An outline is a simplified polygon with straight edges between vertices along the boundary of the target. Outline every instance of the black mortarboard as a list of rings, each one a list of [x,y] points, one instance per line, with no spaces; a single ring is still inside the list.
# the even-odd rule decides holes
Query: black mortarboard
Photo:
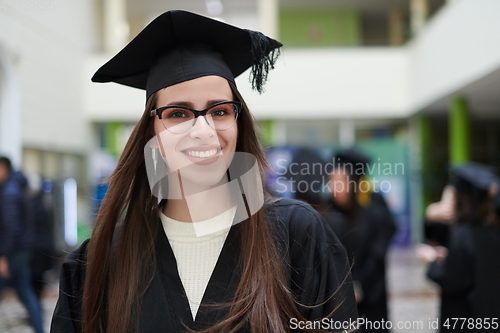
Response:
[[[468,192],[471,188],[475,188],[487,192],[493,183],[498,182],[498,178],[495,173],[495,167],[480,163],[476,162],[468,162],[460,166],[453,167],[451,171],[455,177],[452,182],[458,190],[463,190],[461,191]]]
[[[184,11],[176,10],[166,12],[155,19],[147,26],[127,45],[117,54],[97,71],[92,78],[92,82],[114,82],[146,90],[147,98],[156,91],[169,86],[189,80],[208,75],[215,75],[223,77],[234,83],[234,78],[252,66],[251,80],[253,88],[262,93],[269,69],[274,69],[274,63],[280,51],[275,50],[283,45],[278,42],[265,36],[259,32],[243,29],[207,17]]]
[[[360,176],[365,174],[365,172],[371,160],[370,158],[359,151],[354,149],[349,149],[343,150],[337,152],[334,157],[334,164],[336,168],[343,168],[347,171],[352,175]]]
[[[495,167],[475,162],[468,162],[460,166],[454,167],[451,169],[453,176],[451,183],[458,191],[472,198],[474,204],[478,204],[487,197],[488,191],[493,183],[498,183],[499,179],[495,173]]]

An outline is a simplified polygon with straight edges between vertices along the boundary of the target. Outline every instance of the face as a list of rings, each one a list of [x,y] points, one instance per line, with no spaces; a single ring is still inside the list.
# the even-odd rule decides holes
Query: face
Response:
[[[183,189],[188,184],[193,184],[209,186],[217,184],[222,180],[235,152],[238,132],[237,123],[225,130],[215,130],[207,122],[203,116],[196,118],[196,124],[185,134],[175,134],[167,130],[159,118],[155,117],[155,132],[163,159],[167,164],[170,174],[179,171],[183,183]],[[233,95],[227,80],[218,76],[206,76],[177,84],[160,90],[157,94],[157,107],[176,105],[186,106],[196,110],[203,110],[218,102],[233,100]]]
[[[354,190],[350,181],[350,176],[342,169],[336,169],[330,176],[330,187],[331,199],[340,207],[346,209],[350,208],[352,204],[351,200],[352,196],[352,191]]]
[[[7,179],[9,175],[9,172],[7,166],[3,165],[5,164],[0,163],[0,184],[4,183]]]

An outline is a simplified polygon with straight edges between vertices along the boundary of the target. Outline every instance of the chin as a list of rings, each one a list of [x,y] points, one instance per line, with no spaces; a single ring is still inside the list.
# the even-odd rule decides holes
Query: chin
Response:
[[[210,165],[204,165],[192,164],[181,169],[180,172],[184,193],[187,195],[199,192],[223,183],[227,180],[226,174],[227,168],[225,161],[222,158],[219,163],[214,163]]]

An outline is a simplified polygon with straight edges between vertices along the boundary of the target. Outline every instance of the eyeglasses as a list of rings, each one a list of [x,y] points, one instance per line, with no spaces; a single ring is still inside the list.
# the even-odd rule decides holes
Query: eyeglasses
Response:
[[[188,132],[196,123],[197,117],[202,116],[210,127],[216,130],[226,130],[230,128],[234,125],[241,110],[242,104],[237,101],[226,101],[222,102],[219,102],[204,110],[199,111],[187,107],[174,105],[161,107],[150,111],[150,116],[154,116],[157,115],[162,122],[165,128],[172,133],[177,134],[183,134]]]

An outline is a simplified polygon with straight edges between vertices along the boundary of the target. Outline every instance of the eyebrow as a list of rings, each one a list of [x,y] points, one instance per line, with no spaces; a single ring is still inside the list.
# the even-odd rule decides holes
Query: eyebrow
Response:
[[[175,101],[168,104],[166,105],[169,106],[180,106],[187,107],[193,109],[194,109],[194,105],[192,102],[184,101]],[[225,102],[230,100],[221,99],[217,99],[215,100],[211,100],[207,101],[206,106],[207,108],[221,102]]]

